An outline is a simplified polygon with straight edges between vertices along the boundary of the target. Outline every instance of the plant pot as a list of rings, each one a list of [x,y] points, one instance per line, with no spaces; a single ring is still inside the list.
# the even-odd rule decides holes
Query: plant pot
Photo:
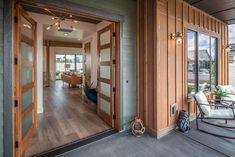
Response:
[[[216,97],[216,103],[221,103],[221,97],[216,96],[215,99]]]

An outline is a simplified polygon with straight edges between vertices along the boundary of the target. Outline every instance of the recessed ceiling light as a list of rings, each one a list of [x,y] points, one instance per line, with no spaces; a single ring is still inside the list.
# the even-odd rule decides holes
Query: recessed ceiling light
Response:
[[[74,16],[72,15],[68,16],[71,18]]]
[[[82,38],[78,38],[79,42],[81,39]]]
[[[77,20],[73,20],[74,23],[78,23],[78,21]]]
[[[53,20],[58,19],[55,17],[50,18]]]
[[[51,29],[51,25],[47,27],[47,30],[50,30]]]
[[[64,33],[64,36],[68,36],[68,33]]]

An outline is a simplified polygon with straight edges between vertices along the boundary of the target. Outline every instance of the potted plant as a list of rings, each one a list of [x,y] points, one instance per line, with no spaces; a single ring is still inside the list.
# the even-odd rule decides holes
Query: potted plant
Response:
[[[220,103],[221,101],[222,96],[223,97],[227,97],[226,96],[225,92],[220,89],[218,89],[214,91],[215,99],[216,97],[216,102]]]

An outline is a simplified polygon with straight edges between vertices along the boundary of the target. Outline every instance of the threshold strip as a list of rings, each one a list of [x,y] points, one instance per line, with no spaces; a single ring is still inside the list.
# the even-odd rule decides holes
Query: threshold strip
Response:
[[[69,143],[65,145],[54,148],[49,150],[32,156],[33,157],[54,157],[65,153],[78,148],[94,142],[100,140],[104,138],[112,135],[118,132],[116,129],[110,129],[102,132],[77,141]]]

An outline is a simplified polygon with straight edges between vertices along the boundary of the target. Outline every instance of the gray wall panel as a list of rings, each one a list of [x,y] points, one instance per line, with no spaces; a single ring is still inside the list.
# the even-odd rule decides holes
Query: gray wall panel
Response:
[[[92,0],[86,1],[88,0],[68,0],[68,1],[89,7],[105,11],[106,12],[110,12],[114,14],[118,14],[124,16],[124,21],[122,25],[122,29],[121,52],[121,64],[122,62],[121,71],[121,107],[122,113],[121,113],[123,117],[122,122],[124,129],[128,129],[128,122],[133,119],[136,113],[136,1],[134,0]]]
[[[3,156],[3,1],[1,0],[0,3],[0,156]]]

